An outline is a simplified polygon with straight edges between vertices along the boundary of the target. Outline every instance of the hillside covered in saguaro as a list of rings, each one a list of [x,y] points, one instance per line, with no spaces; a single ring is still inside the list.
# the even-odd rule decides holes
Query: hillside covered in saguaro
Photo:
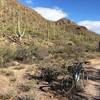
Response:
[[[0,100],[94,100],[92,96],[94,92],[98,91],[95,87],[95,86],[99,87],[97,80],[100,80],[99,75],[100,55],[100,35],[94,32],[83,26],[80,26],[74,22],[69,19],[65,18],[62,18],[56,21],[52,21],[48,20],[43,17],[37,12],[31,8],[27,7],[16,0],[0,0]],[[87,64],[86,67],[86,71],[88,71],[89,75],[89,86],[85,91],[78,83],[78,87],[75,86],[73,81],[74,79],[70,75],[70,68],[77,64],[77,63],[84,64],[82,63]],[[63,84],[61,84],[67,81],[65,79],[66,75],[68,75],[67,80],[69,82],[67,86]],[[92,94],[92,92],[87,89],[90,87],[95,88]],[[87,76],[86,76],[84,80],[86,81],[86,80]],[[71,90],[69,87],[72,85]],[[72,73],[71,73],[72,76],[74,74]],[[78,76],[76,74],[76,76],[74,78]],[[91,95],[88,94],[89,92]],[[94,82],[93,84],[91,83]],[[54,83],[52,84],[49,83]],[[68,87],[68,92],[67,90]]]
[[[33,37],[31,36],[37,35],[41,36],[41,39],[47,40],[47,39],[51,41],[64,38],[63,39],[63,40],[68,41],[75,42],[73,43],[80,44],[84,44],[82,45],[89,47],[87,48],[91,48],[91,47],[95,49],[98,44],[99,39],[100,41],[100,36],[91,31],[90,31],[86,28],[82,26],[79,26],[73,22],[69,20],[64,18],[59,20],[55,22],[51,22],[47,20],[46,20],[40,15],[35,11],[27,7],[26,7],[19,3],[15,0],[3,0],[1,1],[0,2],[0,34],[6,34],[4,35],[10,34],[11,37],[13,37],[13,36],[17,38],[18,37],[23,37],[28,36]]]

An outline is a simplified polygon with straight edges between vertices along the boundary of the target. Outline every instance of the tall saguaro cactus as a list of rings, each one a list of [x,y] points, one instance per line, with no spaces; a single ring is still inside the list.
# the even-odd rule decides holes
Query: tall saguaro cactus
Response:
[[[18,27],[17,25],[18,31],[16,34],[18,38],[19,36],[19,38],[21,42],[22,38],[25,34],[26,26],[23,30],[21,27],[21,19],[18,18],[18,25],[17,23]]]
[[[21,27],[23,27],[22,22],[23,21],[22,18],[22,13],[19,13],[22,11],[19,12],[18,10],[18,14],[17,25],[17,30],[16,34],[20,41],[22,40],[22,38],[25,34],[26,29],[26,25],[24,23],[24,28]],[[19,9],[20,11],[20,8]],[[26,11],[25,10],[25,12],[26,12]]]

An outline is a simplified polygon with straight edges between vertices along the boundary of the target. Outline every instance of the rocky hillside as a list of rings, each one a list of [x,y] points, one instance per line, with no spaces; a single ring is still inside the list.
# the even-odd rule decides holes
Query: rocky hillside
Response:
[[[62,81],[61,77],[64,79],[65,74],[69,74],[68,69],[68,67],[78,60],[83,62],[84,61],[88,63],[87,59],[95,57],[100,57],[100,52],[97,52],[98,48],[100,48],[98,45],[100,40],[100,36],[93,32],[89,31],[86,27],[80,26],[69,20],[64,18],[59,20],[55,22],[52,22],[45,19],[35,11],[29,8],[24,6],[15,0],[0,0],[0,100],[66,100],[68,97],[68,100],[79,100],[83,100],[85,95],[75,94],[80,91],[78,85],[78,89],[74,88],[73,88],[71,92],[69,93],[66,91],[63,91],[66,89],[61,89],[62,87],[66,87],[61,85]],[[50,81],[46,80],[47,79],[51,79],[49,80],[54,81],[54,85],[49,85]],[[87,87],[86,93],[90,94],[89,93],[88,88]],[[45,87],[43,91],[41,87]],[[66,96],[66,92],[69,94],[67,95]],[[45,71],[46,73],[47,71],[47,77],[46,75]],[[91,86],[91,84],[88,85]],[[46,87],[43,86],[46,85]]]
[[[1,14],[0,19],[1,24],[0,25],[1,27],[0,31],[3,32],[7,32],[16,33],[14,32],[18,31],[18,27],[22,28],[20,30],[20,31],[24,30],[25,27],[25,32],[33,32],[39,30],[39,28],[40,26],[43,30],[44,29],[46,22],[41,16],[34,11],[30,9],[25,7],[20,4],[15,0],[2,0],[0,4],[0,10]]]
[[[39,36],[37,37],[43,40],[53,42],[59,40],[63,41],[70,41],[78,45],[81,44],[79,45],[83,44],[85,47],[93,49],[93,50],[96,49],[96,48],[98,44],[99,39],[100,41],[100,35],[95,34],[95,33],[90,31],[86,28],[82,26],[79,26],[73,22],[69,20],[64,18],[59,20],[56,22],[52,22],[48,21],[39,15],[38,13],[31,9],[22,5],[23,4],[18,3],[17,0],[1,0],[0,3],[0,34],[2,34],[1,37],[3,36],[9,38],[11,38],[11,40],[16,41],[15,38],[20,38],[20,40],[24,38],[25,37],[30,37],[31,39],[35,36]]]

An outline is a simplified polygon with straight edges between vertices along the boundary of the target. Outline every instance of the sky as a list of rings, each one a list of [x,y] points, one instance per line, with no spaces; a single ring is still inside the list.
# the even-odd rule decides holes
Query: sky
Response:
[[[85,26],[90,30],[91,30],[99,34],[100,34],[100,0],[19,0],[21,3],[33,9],[43,16],[45,19],[53,21],[56,21],[62,18],[66,18],[71,20],[75,22],[80,25]]]

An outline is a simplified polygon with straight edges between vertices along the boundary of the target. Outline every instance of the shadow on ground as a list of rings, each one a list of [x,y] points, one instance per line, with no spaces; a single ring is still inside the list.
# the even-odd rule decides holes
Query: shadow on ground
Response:
[[[58,100],[67,100],[66,98],[68,98],[68,100],[84,100],[89,100],[85,94],[84,96],[84,91],[81,87],[77,86],[76,88],[74,85],[70,91],[70,86],[66,87],[66,89],[64,88],[62,88],[61,81],[62,83],[62,79],[57,79],[57,78],[53,80],[52,78],[52,82],[50,85],[48,81],[44,80],[39,76],[32,75],[31,76],[28,72],[26,76],[25,74],[25,78],[29,79],[30,80],[34,79],[38,81],[37,82],[39,90],[43,92],[52,94],[52,96],[58,98]]]
[[[91,67],[87,69],[88,75],[89,80],[98,81],[100,80],[100,70],[98,69],[96,69],[92,67]]]

